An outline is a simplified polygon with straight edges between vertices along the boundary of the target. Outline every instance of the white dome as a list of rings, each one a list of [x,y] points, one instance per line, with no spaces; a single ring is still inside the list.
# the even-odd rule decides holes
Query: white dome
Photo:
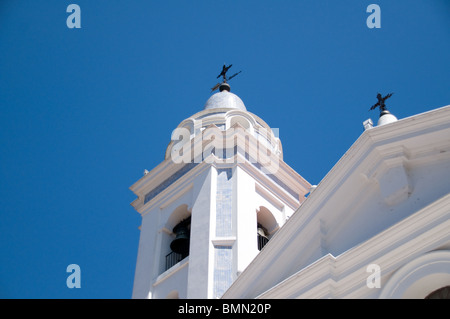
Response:
[[[237,109],[241,110],[246,111],[246,108],[242,100],[236,95],[224,89],[223,91],[213,94],[207,101],[204,107],[204,110],[208,110],[218,108],[226,108]]]
[[[379,126],[380,126],[394,122],[398,120],[397,117],[396,117],[388,111],[386,110],[382,112],[377,124]]]

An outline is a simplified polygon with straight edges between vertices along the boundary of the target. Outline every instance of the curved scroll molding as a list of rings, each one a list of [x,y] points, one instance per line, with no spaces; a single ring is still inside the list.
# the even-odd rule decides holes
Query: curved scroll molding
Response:
[[[388,281],[381,292],[379,298],[402,299],[421,299],[438,289],[450,285],[450,250],[437,250],[422,255],[406,264],[396,271]]]

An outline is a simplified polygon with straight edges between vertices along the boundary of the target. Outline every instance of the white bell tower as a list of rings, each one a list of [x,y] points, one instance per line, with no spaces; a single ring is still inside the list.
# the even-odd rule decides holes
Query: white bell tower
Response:
[[[163,162],[147,173],[129,188],[138,196],[131,204],[142,215],[142,221],[133,292],[133,298],[220,298],[233,282],[303,201],[312,186],[283,161],[281,143],[267,124],[257,116],[247,111],[241,99],[231,92],[228,84],[222,83],[220,91],[209,98],[202,111],[181,122],[173,133]]]

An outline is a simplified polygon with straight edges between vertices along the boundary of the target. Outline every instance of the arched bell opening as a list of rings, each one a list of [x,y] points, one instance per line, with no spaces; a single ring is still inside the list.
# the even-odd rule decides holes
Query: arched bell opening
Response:
[[[268,242],[272,236],[278,229],[279,225],[275,218],[270,210],[263,206],[262,205],[258,211],[257,209],[257,236],[258,250],[261,251],[262,249]]]
[[[265,245],[266,245],[269,240],[269,235],[267,229],[259,223],[257,223],[257,237],[258,245],[258,249],[260,252]]]
[[[171,242],[170,245],[171,252],[166,255],[166,270],[170,268],[185,258],[189,255],[190,240],[191,218],[190,215],[188,218],[183,220],[176,225],[173,229],[173,233],[175,237]]]
[[[189,217],[179,223],[173,228],[173,232],[176,236],[174,240],[171,242],[170,247],[173,252],[180,254],[184,258],[189,255],[190,235],[191,218]]]
[[[163,228],[161,233],[162,235],[161,247],[162,251],[161,254],[160,271],[162,272],[169,269],[189,255],[191,219],[191,212],[187,204],[182,204],[172,211]]]

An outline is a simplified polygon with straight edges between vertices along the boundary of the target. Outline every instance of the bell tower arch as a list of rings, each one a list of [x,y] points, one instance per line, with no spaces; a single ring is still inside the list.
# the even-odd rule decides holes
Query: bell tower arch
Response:
[[[228,288],[259,252],[258,239],[261,234],[267,241],[301,204],[311,185],[283,161],[281,143],[270,127],[260,118],[247,110],[241,99],[231,92],[229,85],[210,97],[202,111],[181,122],[166,150],[164,160],[130,187],[137,197],[131,204],[142,215],[142,221],[133,291],[133,298],[220,298]]]

